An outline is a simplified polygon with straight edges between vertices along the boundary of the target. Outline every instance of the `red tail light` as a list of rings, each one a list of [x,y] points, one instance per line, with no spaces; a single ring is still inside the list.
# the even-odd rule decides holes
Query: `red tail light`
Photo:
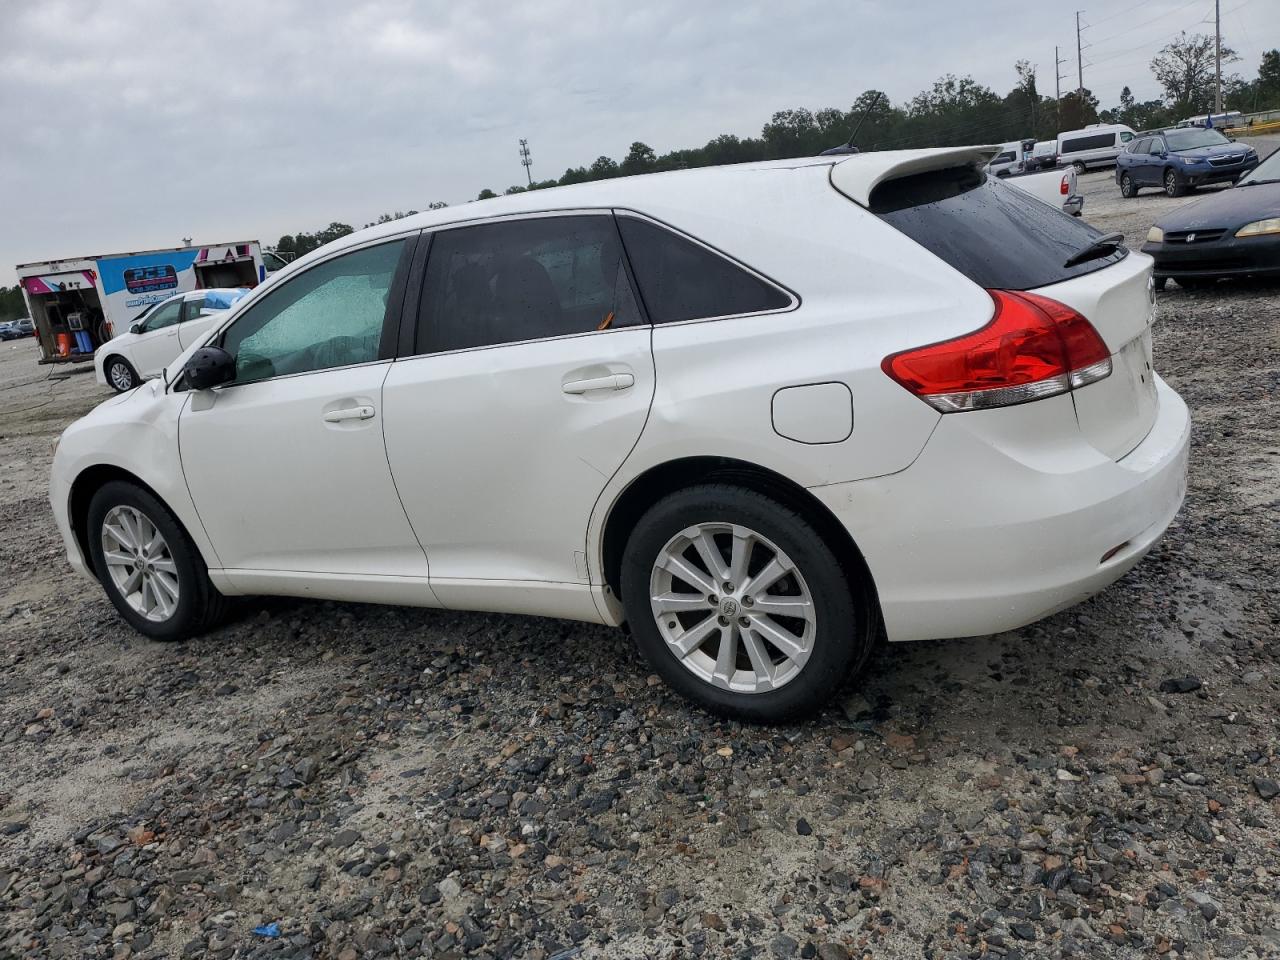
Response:
[[[1060,182],[1060,194],[1064,196],[1069,196],[1070,192],[1069,174],[1064,174]]]
[[[1033,293],[991,290],[996,314],[985,327],[960,337],[890,355],[882,361],[882,369],[891,378],[941,412],[946,413],[1005,406],[1057,395],[1102,379],[1111,374],[1112,364],[1107,347],[1088,320],[1066,305]]]

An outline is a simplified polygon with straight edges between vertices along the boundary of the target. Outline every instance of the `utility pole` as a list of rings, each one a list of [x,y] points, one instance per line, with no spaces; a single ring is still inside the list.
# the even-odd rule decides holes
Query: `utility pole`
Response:
[[[1216,72],[1215,89],[1215,99],[1214,114],[1221,114],[1223,110],[1222,99],[1221,70],[1221,40],[1220,17],[1220,0],[1215,0],[1215,68]]]
[[[1077,54],[1078,72],[1078,80],[1077,95],[1083,101],[1082,49],[1081,36],[1080,13],[1083,11],[1076,11]]]
[[[519,139],[520,147],[521,164],[525,167],[528,183],[531,187],[532,184],[531,171],[531,155],[528,147],[528,143],[527,139]]]
[[[1059,56],[1059,47],[1055,45],[1055,97],[1056,119],[1058,130],[1061,131],[1061,118],[1060,101],[1061,97],[1060,88],[1060,82],[1063,77],[1061,73],[1061,65],[1067,62]]]

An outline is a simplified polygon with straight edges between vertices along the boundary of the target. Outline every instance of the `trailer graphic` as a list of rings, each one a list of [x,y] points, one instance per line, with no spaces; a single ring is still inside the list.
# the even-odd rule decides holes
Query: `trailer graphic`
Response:
[[[170,263],[158,266],[127,269],[124,273],[125,288],[132,293],[147,292],[176,289],[178,285],[177,271]]]

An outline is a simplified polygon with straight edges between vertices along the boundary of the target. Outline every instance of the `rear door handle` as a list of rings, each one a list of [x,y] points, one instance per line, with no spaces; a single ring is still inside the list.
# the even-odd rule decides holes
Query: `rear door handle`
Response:
[[[339,409],[326,412],[323,417],[324,421],[330,423],[336,423],[353,420],[365,420],[373,418],[375,414],[374,408],[368,404],[358,406]]]
[[[621,373],[604,376],[570,381],[563,384],[562,389],[565,394],[578,395],[597,390],[612,390],[617,391],[627,389],[634,385],[635,380],[634,375],[627,373]]]

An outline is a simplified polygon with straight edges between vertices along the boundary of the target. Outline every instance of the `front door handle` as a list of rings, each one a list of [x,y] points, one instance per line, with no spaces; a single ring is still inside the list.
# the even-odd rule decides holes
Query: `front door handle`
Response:
[[[635,379],[631,373],[620,373],[610,375],[565,382],[562,387],[564,394],[578,395],[597,390],[612,390],[617,391],[627,389],[634,385]]]
[[[375,414],[374,408],[368,404],[353,407],[343,408],[326,412],[323,417],[324,421],[328,423],[336,423],[353,420],[365,420],[373,418]]]

